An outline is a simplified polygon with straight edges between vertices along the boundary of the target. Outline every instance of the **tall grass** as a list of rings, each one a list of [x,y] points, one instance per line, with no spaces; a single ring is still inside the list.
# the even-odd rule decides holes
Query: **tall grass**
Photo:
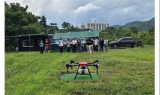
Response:
[[[82,95],[80,94],[89,95],[104,95],[108,94],[110,95],[114,94],[121,95],[125,94],[134,95],[134,94],[139,95],[149,94],[154,95],[154,61],[154,55],[155,49],[154,51],[154,46],[145,45],[144,48],[136,48],[116,49],[118,50],[110,49],[107,53],[106,51],[100,52],[93,52],[90,56],[87,52],[79,53],[58,53],[60,52],[44,54],[39,54],[39,52],[17,53],[19,54],[10,53],[5,55],[5,94],[8,95],[75,95],[73,94]],[[85,81],[65,81],[61,80],[60,75],[66,73],[65,63],[70,63],[62,60],[70,60],[70,59],[74,60],[78,62],[81,61],[91,62],[95,60],[103,60],[98,63],[100,64],[99,71],[99,77],[102,79],[99,81],[92,81],[88,80],[84,82]],[[72,68],[74,69],[69,69],[69,73],[76,73],[77,67]],[[91,74],[92,73],[97,71],[94,67],[90,67]]]

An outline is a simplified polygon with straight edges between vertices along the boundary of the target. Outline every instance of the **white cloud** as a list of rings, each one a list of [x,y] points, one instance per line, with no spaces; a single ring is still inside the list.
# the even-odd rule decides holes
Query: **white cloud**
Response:
[[[40,16],[44,15],[47,19],[47,24],[49,24],[52,22],[53,22],[57,23],[59,28],[63,27],[60,25],[65,21],[70,23],[74,25],[79,24],[83,23],[81,22],[87,23],[90,19],[92,23],[95,19],[97,21],[102,20],[102,22],[106,20],[110,25],[119,24],[125,24],[132,21],[138,20],[142,20],[154,17],[154,13],[155,9],[154,8],[154,4],[155,4],[153,0],[119,0],[121,1],[115,0],[37,0],[39,1],[35,0],[6,0],[7,3],[17,2],[21,4],[20,5],[24,7],[27,5],[29,7],[27,11],[39,16]]]
[[[97,9],[101,9],[101,7],[99,7],[95,6],[91,3],[88,4],[84,6],[80,6],[76,11],[75,9],[75,13],[81,13],[86,12]]]
[[[127,8],[123,8],[123,12],[125,13],[129,12],[132,8],[133,7],[125,7]]]

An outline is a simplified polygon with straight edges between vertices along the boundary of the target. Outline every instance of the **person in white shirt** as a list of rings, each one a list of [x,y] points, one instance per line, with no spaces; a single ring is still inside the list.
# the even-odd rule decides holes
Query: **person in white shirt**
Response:
[[[99,40],[96,39],[98,38],[95,38],[94,43],[95,47],[95,51],[98,51],[98,44]]]
[[[64,44],[62,39],[61,37],[59,41],[60,53],[64,52],[63,51],[63,46]]]
[[[108,41],[109,40],[105,37],[104,43],[106,51],[107,51]]]
[[[92,50],[91,52],[91,46],[90,48],[91,44],[91,40],[87,37],[86,43],[86,47],[89,55],[90,53],[91,55]]]
[[[73,52],[76,52],[76,48],[77,40],[75,40],[75,36],[73,42],[72,40],[73,48]]]

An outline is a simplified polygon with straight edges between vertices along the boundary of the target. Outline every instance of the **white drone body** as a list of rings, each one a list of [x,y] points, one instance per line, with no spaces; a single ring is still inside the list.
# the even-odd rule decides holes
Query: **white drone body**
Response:
[[[82,74],[83,71],[86,75],[88,72],[87,66],[85,69],[81,69],[81,66],[78,71],[78,73]]]

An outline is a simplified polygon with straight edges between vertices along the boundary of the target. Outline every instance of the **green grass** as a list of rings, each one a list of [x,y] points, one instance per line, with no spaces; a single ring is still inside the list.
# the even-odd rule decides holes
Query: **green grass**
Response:
[[[44,54],[39,54],[39,52],[34,52],[10,53],[6,53],[5,56],[5,94],[8,95],[75,95],[73,94],[82,95],[121,95],[127,94],[128,95],[154,95],[154,84],[155,86],[154,77],[154,73],[155,75],[154,69],[155,65],[154,60],[155,56],[154,55],[155,51],[154,46],[149,46],[147,45],[142,48],[141,47],[135,48],[118,49],[116,50],[110,48],[108,52],[102,51],[104,52],[93,52],[90,56],[87,52],[79,53],[58,53],[60,52]],[[61,80],[61,75],[66,74],[66,70],[65,63],[70,63],[62,60],[69,60],[71,59],[77,61],[77,62],[82,61],[91,62],[97,60],[104,60],[99,62],[100,65],[99,70],[99,76],[102,80],[98,80],[90,81],[92,80],[82,81],[65,81]],[[69,69],[69,73],[76,73],[78,67],[74,67],[73,69]],[[91,67],[89,68],[91,73],[95,73],[97,68]]]

